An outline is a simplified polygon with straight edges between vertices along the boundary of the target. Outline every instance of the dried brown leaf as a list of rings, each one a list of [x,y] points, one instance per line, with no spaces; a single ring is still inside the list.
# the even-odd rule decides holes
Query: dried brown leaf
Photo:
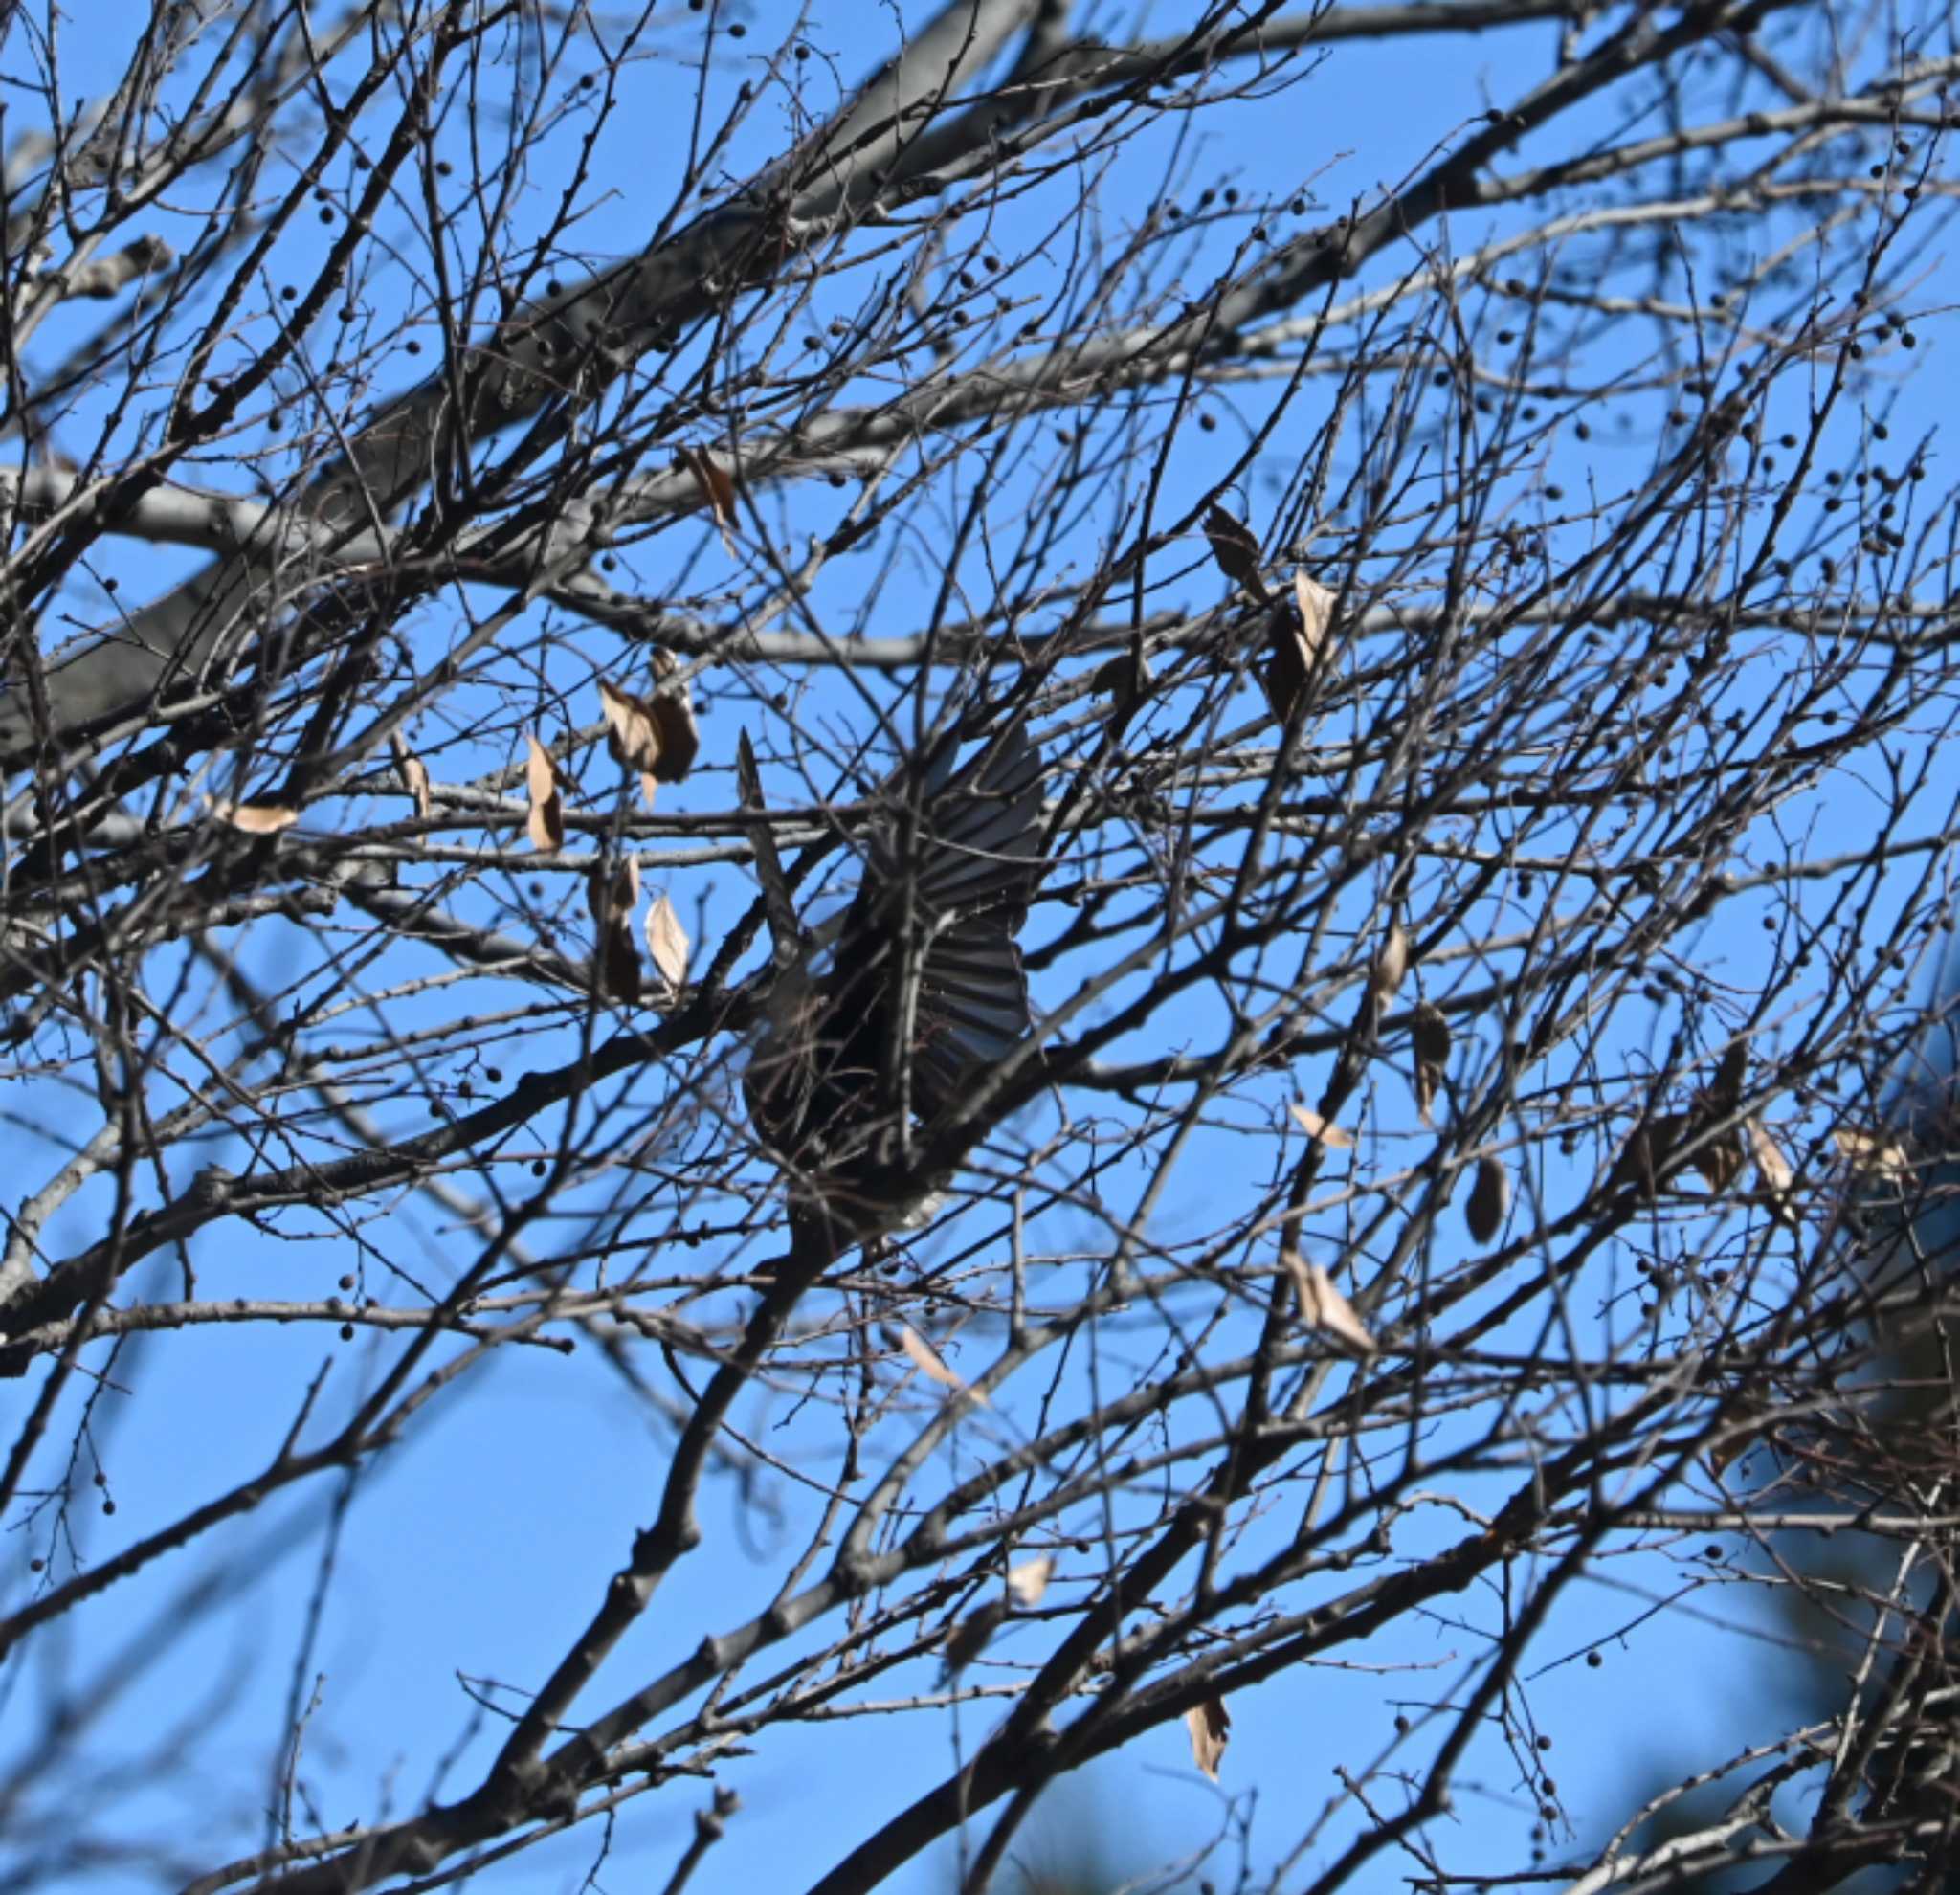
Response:
[[[1447,1018],[1434,1004],[1424,1000],[1414,1008],[1412,1018],[1412,1038],[1415,1060],[1415,1094],[1422,1124],[1430,1125],[1432,1104],[1445,1074],[1452,1048],[1452,1036]]]
[[[1478,1161],[1471,1193],[1465,1208],[1466,1226],[1474,1241],[1482,1246],[1487,1245],[1499,1235],[1509,1208],[1511,1186],[1507,1169],[1498,1154],[1486,1152]]]
[[[656,898],[645,921],[644,929],[649,951],[655,966],[670,989],[678,992],[684,984],[691,948],[690,940],[667,896],[663,893]]]
[[[659,755],[651,768],[651,774],[658,783],[679,783],[686,778],[698,756],[702,743],[687,683],[683,680],[658,691],[650,702],[659,743]]]
[[[1229,1742],[1231,1720],[1222,1699],[1213,1695],[1185,1713],[1194,1764],[1212,1780],[1218,1781],[1218,1767]]]
[[[1377,1009],[1383,1008],[1394,997],[1407,974],[1411,957],[1411,941],[1402,923],[1398,917],[1392,923],[1370,977],[1370,995]]]
[[[597,961],[602,992],[612,997],[631,1004],[639,1002],[643,990],[641,964],[630,925],[622,921],[602,927]]]
[[[398,731],[391,740],[397,772],[412,799],[417,819],[428,819],[432,805],[430,775],[425,765],[408,747]]]
[[[650,701],[601,677],[597,682],[607,732],[607,747],[613,760],[629,770],[649,770],[657,758],[660,747]]]
[[[586,889],[589,909],[594,921],[602,929],[626,922],[637,905],[640,890],[640,875],[636,857],[629,855],[611,866],[599,861],[587,873]]]
[[[1294,1282],[1303,1323],[1335,1336],[1365,1354],[1372,1354],[1378,1347],[1372,1335],[1324,1268],[1288,1250],[1281,1255]]]
[[[527,834],[534,851],[550,852],[562,847],[565,836],[562,796],[559,791],[557,773],[548,753],[533,733],[527,733],[526,787],[528,802]]]
[[[1263,576],[1259,540],[1246,524],[1214,503],[1208,506],[1203,522],[1203,529],[1215,561],[1225,574],[1263,604],[1271,595]]]
[[[258,836],[277,834],[292,827],[299,821],[299,811],[285,807],[234,802],[223,799],[206,798],[212,813],[220,820],[245,834]]]
[[[1268,657],[1260,674],[1260,682],[1275,721],[1283,725],[1288,722],[1308,680],[1310,666],[1304,652],[1299,630],[1282,608],[1275,607],[1269,616],[1267,627]]]
[[[1758,1174],[1764,1186],[1771,1214],[1778,1220],[1793,1228],[1799,1222],[1793,1195],[1795,1174],[1793,1169],[1776,1138],[1759,1117],[1752,1115],[1745,1123],[1745,1131]]]
[[[1283,725],[1290,719],[1315,673],[1331,617],[1336,595],[1308,576],[1303,568],[1295,568],[1292,600],[1276,599],[1270,608],[1266,625],[1268,656],[1260,680],[1275,719]]]
[[[1007,1586],[1014,1601],[1021,1606],[1031,1608],[1038,1604],[1044,1594],[1056,1566],[1056,1556],[1051,1553],[1044,1553],[1010,1567],[1007,1575]]]
[[[680,451],[680,458],[694,478],[704,501],[725,539],[735,521],[737,489],[732,475],[719,464],[706,449],[684,446]]]
[[[1288,1108],[1296,1121],[1309,1136],[1333,1149],[1348,1149],[1355,1147],[1354,1137],[1345,1129],[1325,1120],[1319,1113],[1301,1104],[1293,1103]]]
[[[641,773],[643,790],[652,807],[655,783],[679,783],[688,774],[699,753],[700,736],[685,681],[666,686],[650,696],[637,695],[602,678],[597,680],[606,725],[609,753],[622,768]]]

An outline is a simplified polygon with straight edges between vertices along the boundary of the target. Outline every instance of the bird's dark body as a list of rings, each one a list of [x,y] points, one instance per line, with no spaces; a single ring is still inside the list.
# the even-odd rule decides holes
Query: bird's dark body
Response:
[[[891,1161],[900,1128],[913,1117],[928,1121],[943,1112],[977,1075],[1011,1053],[1032,1029],[1025,977],[1014,940],[1041,865],[1041,759],[1015,727],[961,769],[955,743],[941,745],[922,770],[902,772],[888,787],[891,811],[869,839],[860,886],[829,948],[811,944],[778,977],[745,1082],[752,1121],[778,1154],[797,1170],[839,1185]]]

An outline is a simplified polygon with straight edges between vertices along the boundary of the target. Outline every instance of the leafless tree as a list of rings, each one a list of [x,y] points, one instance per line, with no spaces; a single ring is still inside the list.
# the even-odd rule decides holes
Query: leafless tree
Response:
[[[839,1775],[856,1843],[765,1885],[864,1891],[947,1847],[963,1889],[1013,1885],[1016,1839],[1050,1784],[1143,1738],[1223,1788],[1211,1882],[1320,1891],[1514,1878],[1596,1895],[1742,1867],[1742,1885],[1822,1891],[1879,1862],[1935,1886],[1955,1846],[1955,1450],[1934,977],[1951,924],[1954,502],[1935,435],[1948,223],[1952,20],[1930,4],[958,0],[875,10],[485,0],[155,0],[110,33],[50,7],[5,13],[6,860],[0,984],[11,1073],[0,1368],[10,1379],[0,1862],[22,1890],[122,1875],[206,1891],[497,1886],[570,1830],[592,1869],[655,1809],[696,1823],[664,1885],[771,1814],[745,1772],[818,1728],[903,1740],[917,1778]],[[476,1471],[426,1502],[494,1535],[507,1505],[497,1364],[542,1359],[575,1400],[631,1396],[657,1438],[606,1565],[496,1575],[550,1656],[445,1649],[454,1748],[321,1761],[320,1640],[362,1615],[338,1550],[380,1486],[415,1484],[441,1416]],[[1836,1687],[1822,1718],[1710,1724],[1665,1793],[1578,1812],[1548,1772],[1536,1695],[1624,1650],[1668,1658],[1691,1617],[1801,1588]],[[1365,1671],[1394,1721],[1329,1733],[1338,1777],[1250,1817],[1225,1738],[1288,1673]],[[117,1513],[119,1456],[196,1457],[215,1438],[250,1467]],[[1519,1802],[1502,1861],[1449,1818],[1467,1772]],[[301,1602],[294,1639],[226,1645],[261,1579]],[[1414,167],[1322,136],[1360,89]],[[720,1561],[722,1608],[675,1612],[686,1572]],[[1840,1530],[1886,1559],[1828,1565]]]

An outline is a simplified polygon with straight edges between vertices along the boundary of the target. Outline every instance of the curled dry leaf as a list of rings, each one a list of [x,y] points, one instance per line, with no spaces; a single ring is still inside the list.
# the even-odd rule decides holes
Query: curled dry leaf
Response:
[[[956,1622],[945,1639],[943,1667],[948,1675],[956,1675],[982,1654],[1010,1611],[1009,1600],[997,1598],[988,1602]]]
[[[670,989],[678,992],[684,983],[692,945],[667,896],[663,893],[654,901],[644,925],[647,945],[655,966]]]
[[[589,909],[596,925],[603,928],[627,921],[637,904],[640,891],[640,875],[636,857],[629,855],[610,867],[603,862],[595,863],[587,875],[586,891]]]
[[[421,761],[410,750],[398,732],[393,734],[391,741],[396,769],[405,788],[412,796],[418,819],[426,819],[430,815],[432,803],[429,772]]]
[[[1353,1135],[1343,1128],[1326,1121],[1319,1113],[1301,1104],[1295,1103],[1289,1105],[1290,1113],[1308,1136],[1333,1149],[1348,1149],[1355,1146]]]
[[[1031,1608],[1038,1604],[1045,1593],[1056,1564],[1055,1554],[1045,1553],[1018,1563],[1009,1569],[1007,1575],[1007,1586],[1014,1601],[1022,1607]]]
[[[1431,1107],[1445,1074],[1452,1048],[1452,1035],[1446,1016],[1433,1004],[1425,1000],[1414,1008],[1412,1019],[1412,1038],[1415,1060],[1415,1094],[1422,1124],[1431,1124]]]
[[[610,754],[622,768],[641,773],[643,790],[651,808],[656,783],[678,783],[685,779],[698,755],[701,740],[685,680],[663,687],[650,697],[640,696],[601,678],[598,683]]]
[[[969,1395],[978,1404],[988,1405],[985,1393],[971,1388],[947,1367],[944,1360],[925,1339],[908,1325],[898,1326],[898,1341],[903,1352],[920,1371],[935,1382],[952,1391]]]
[[[1214,559],[1224,574],[1262,603],[1271,597],[1261,570],[1261,551],[1258,539],[1246,524],[1215,503],[1209,505],[1203,520],[1203,528]]]
[[[726,544],[735,520],[736,487],[731,474],[720,465],[706,449],[684,446],[679,452],[680,461],[692,475]]]
[[[1302,1322],[1344,1341],[1364,1354],[1373,1354],[1378,1344],[1325,1269],[1289,1250],[1281,1254],[1296,1289]]]
[[[234,802],[223,799],[206,798],[212,813],[222,821],[245,834],[258,836],[277,834],[294,826],[299,821],[299,812],[285,807]]]
[[[1793,1228],[1799,1223],[1792,1191],[1796,1179],[1794,1170],[1777,1140],[1759,1117],[1752,1115],[1745,1123],[1745,1131],[1758,1174],[1763,1184],[1771,1213],[1777,1220]]]
[[[684,680],[660,690],[650,702],[659,739],[660,752],[650,772],[658,783],[678,783],[684,780],[698,757],[701,742],[688,685]]]
[[[1398,991],[1408,971],[1411,956],[1411,943],[1405,927],[1398,917],[1392,923],[1370,977],[1370,996],[1377,1010],[1387,1006]]]
[[[1325,644],[1337,595],[1329,589],[1311,578],[1303,568],[1296,568],[1294,574],[1294,598],[1300,613],[1301,635],[1306,659],[1310,667]]]
[[[548,753],[533,733],[527,733],[526,787],[528,802],[527,834],[533,849],[545,853],[562,848],[565,834],[562,797],[558,785],[557,773]]]
[[[1186,1712],[1185,1716],[1194,1763],[1212,1780],[1218,1781],[1218,1767],[1228,1744],[1231,1722],[1229,1714],[1221,1699],[1214,1695]]]
[[[1466,1225],[1473,1240],[1481,1246],[1487,1245],[1499,1235],[1509,1207],[1510,1182],[1507,1169],[1498,1154],[1486,1152],[1478,1161],[1471,1193],[1465,1211]]]
[[[637,1003],[644,990],[641,966],[630,925],[622,921],[602,926],[596,962],[602,992],[611,997],[631,1004]]]
[[[1268,658],[1260,679],[1273,715],[1280,724],[1287,723],[1313,677],[1331,618],[1336,594],[1308,576],[1303,568],[1295,568],[1292,601],[1276,600],[1269,613],[1266,628]]]

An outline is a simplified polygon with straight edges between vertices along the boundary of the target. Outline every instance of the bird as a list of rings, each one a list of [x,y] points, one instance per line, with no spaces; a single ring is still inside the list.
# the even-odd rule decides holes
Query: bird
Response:
[[[1015,939],[1046,860],[1042,826],[1042,756],[1017,723],[964,761],[956,730],[930,746],[923,762],[900,767],[877,796],[880,814],[861,842],[862,875],[848,906],[813,929],[796,917],[763,823],[756,826],[756,859],[772,942],[773,974],[742,1082],[751,1124],[785,1170],[807,1191],[838,1201],[874,1193],[877,1174],[904,1168],[912,1120],[930,1123],[1035,1031],[1026,977]],[[752,759],[746,755],[745,800],[758,803]]]

